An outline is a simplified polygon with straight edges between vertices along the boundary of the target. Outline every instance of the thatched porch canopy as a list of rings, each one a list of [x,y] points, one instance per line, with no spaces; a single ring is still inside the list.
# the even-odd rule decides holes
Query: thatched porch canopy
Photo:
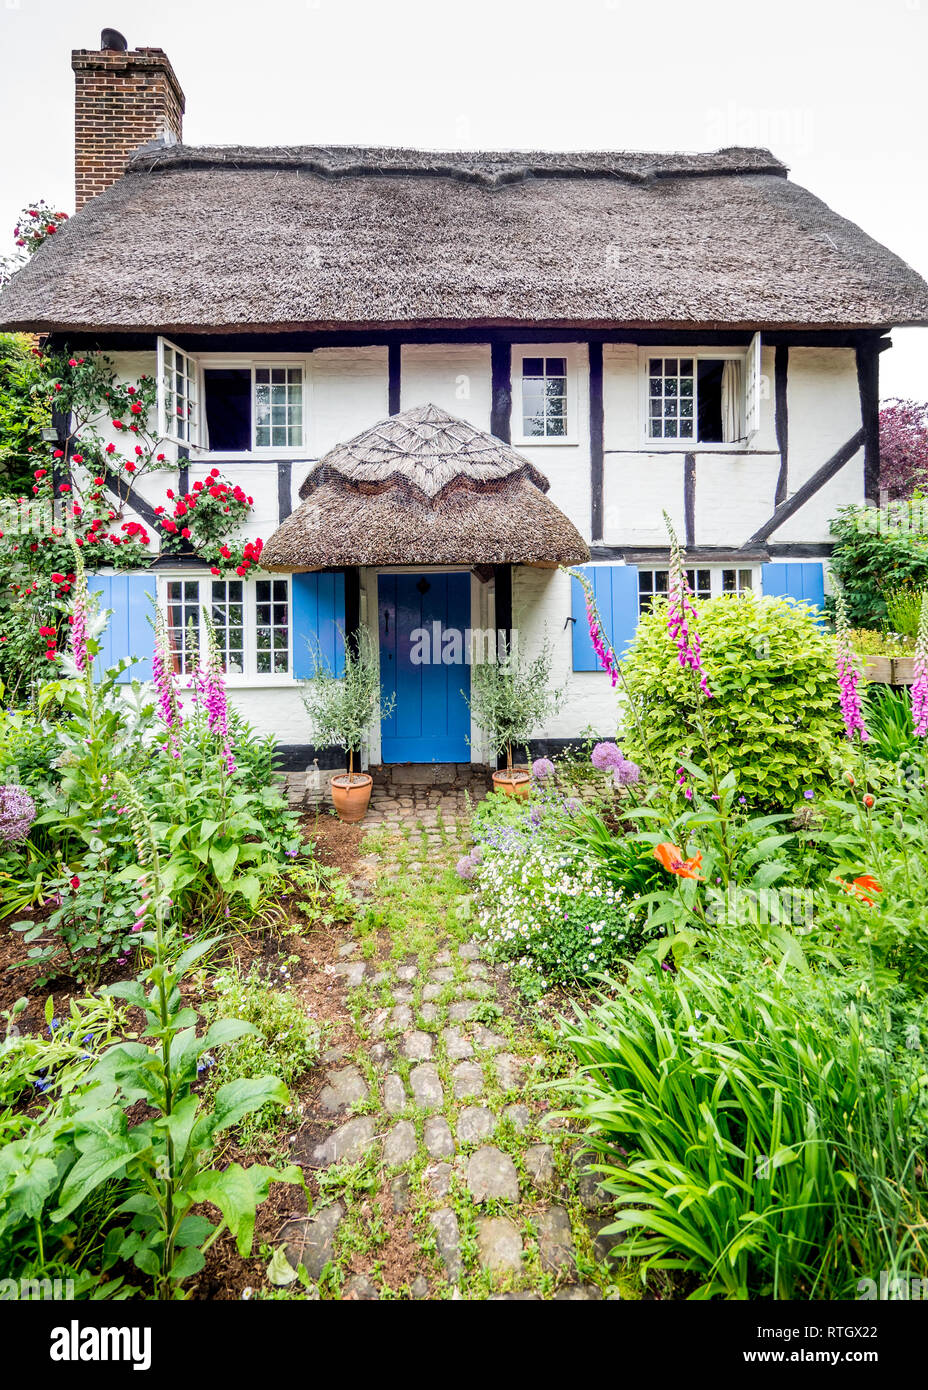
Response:
[[[309,474],[301,489],[302,505],[273,533],[262,551],[262,565],[270,570],[294,572],[344,566],[525,564],[549,567],[587,562],[590,551],[572,522],[547,498],[548,480],[525,458],[507,444],[430,404],[395,415],[332,449]]]

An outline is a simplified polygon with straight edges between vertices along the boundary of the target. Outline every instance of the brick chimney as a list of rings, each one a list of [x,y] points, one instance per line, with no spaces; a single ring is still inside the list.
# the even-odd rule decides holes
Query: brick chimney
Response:
[[[125,39],[116,30],[104,29],[99,51],[81,50],[72,51],[72,68],[75,74],[75,205],[77,210],[120,178],[133,151],[152,140],[181,141],[185,98],[169,59],[160,48],[142,48],[130,51]]]

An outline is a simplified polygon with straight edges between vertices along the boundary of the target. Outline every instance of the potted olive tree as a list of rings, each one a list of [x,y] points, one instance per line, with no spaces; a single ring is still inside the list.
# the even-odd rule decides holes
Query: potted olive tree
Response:
[[[470,694],[467,698],[474,719],[485,735],[493,754],[506,754],[506,767],[493,774],[494,789],[509,795],[524,797],[528,795],[531,777],[529,769],[513,767],[513,746],[525,747],[533,730],[560,707],[564,691],[551,685],[552,649],[546,640],[539,654],[530,660],[515,652],[503,663],[487,662],[476,665],[472,670]]]
[[[318,650],[314,650],[314,674],[303,685],[301,695],[310,718],[317,747],[336,746],[346,751],[347,773],[334,776],[331,783],[333,802],[339,817],[348,823],[362,820],[370,802],[372,779],[369,774],[355,771],[353,765],[354,749],[359,746],[375,718],[388,718],[395,702],[395,696],[384,699],[381,693],[378,667],[368,633],[363,628],[357,636],[346,638],[344,675],[336,678]]]

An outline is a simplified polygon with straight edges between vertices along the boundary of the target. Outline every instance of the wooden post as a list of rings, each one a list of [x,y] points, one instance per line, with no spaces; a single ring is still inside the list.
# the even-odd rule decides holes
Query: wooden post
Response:
[[[864,451],[864,488],[866,501],[876,504],[879,502],[880,480],[879,403],[879,353],[881,349],[873,340],[868,338],[858,343],[856,357]]]
[[[346,567],[344,572],[345,580],[345,639],[346,651],[358,651],[361,625],[360,582],[360,569],[356,567]],[[360,767],[361,748],[349,749],[349,763],[356,761]]]
[[[775,506],[778,506],[787,499],[789,474],[788,467],[788,377],[789,345],[782,344],[775,347],[775,431],[781,461],[775,492]]]
[[[400,413],[401,405],[401,344],[397,342],[391,342],[388,347],[388,413],[392,416]]]
[[[590,468],[591,492],[591,540],[603,539],[604,498],[604,418],[603,395],[603,347],[601,342],[592,342],[588,344],[589,362]]]
[[[492,342],[491,347],[491,404],[490,433],[505,443],[511,443],[511,414],[512,396],[511,373],[511,345],[507,342]]]

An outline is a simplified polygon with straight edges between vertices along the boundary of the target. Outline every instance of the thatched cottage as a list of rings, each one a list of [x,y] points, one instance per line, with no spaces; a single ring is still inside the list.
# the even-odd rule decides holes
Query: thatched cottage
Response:
[[[183,91],[160,49],[129,50],[110,32],[102,51],[75,51],[77,213],[13,280],[0,299],[0,328],[41,333],[76,350],[105,352],[127,378],[157,373],[164,433],[183,487],[217,467],[255,497],[252,532],[265,538],[262,573],[233,583],[174,556],[107,588],[119,633],[139,592],[156,592],[180,649],[187,620],[207,611],[236,629],[228,681],[242,710],[259,728],[273,732],[295,766],[312,756],[298,681],[310,671],[310,644],[319,642],[337,663],[343,633],[367,627],[380,653],[384,687],[398,693],[391,719],[369,731],[368,762],[479,762],[486,756],[465,704],[469,666],[410,660],[415,632],[515,631],[524,650],[550,639],[569,698],[558,717],[536,731],[538,747],[615,729],[615,695],[590,646],[576,584],[559,566],[587,564],[617,648],[667,581],[666,510],[687,544],[693,586],[699,597],[753,589],[821,602],[827,584],[828,520],[841,504],[878,498],[878,363],[893,325],[928,324],[928,287],[906,264],[791,180],[766,149],[725,149],[712,154],[427,152],[401,149],[192,147],[182,144]],[[141,483],[128,502],[146,520],[165,478]]]

